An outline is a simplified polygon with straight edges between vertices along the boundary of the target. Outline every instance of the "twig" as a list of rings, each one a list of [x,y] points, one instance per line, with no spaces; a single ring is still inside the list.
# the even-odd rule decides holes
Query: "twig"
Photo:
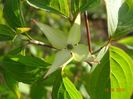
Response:
[[[29,43],[32,44],[42,46],[50,48],[56,49],[56,48],[50,45],[48,45],[40,41],[34,40],[29,40]]]
[[[106,44],[105,44],[97,50],[93,52],[92,53],[92,54],[96,54],[97,53],[104,47],[110,44],[112,40],[113,39],[109,38]]]
[[[91,35],[89,26],[89,22],[88,18],[87,11],[84,12],[85,22],[87,34],[88,45],[88,49],[90,53],[92,53],[91,46]]]

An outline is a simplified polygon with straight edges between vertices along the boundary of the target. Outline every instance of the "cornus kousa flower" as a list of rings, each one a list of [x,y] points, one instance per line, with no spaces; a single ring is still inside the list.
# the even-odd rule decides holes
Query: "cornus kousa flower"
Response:
[[[56,54],[55,58],[50,68],[46,74],[44,78],[46,77],[55,71],[59,68],[66,66],[70,61],[74,60],[80,62],[78,61],[83,61],[88,60],[86,59],[93,56],[89,53],[88,48],[88,46],[81,44],[79,44],[81,37],[80,27],[81,21],[80,14],[78,14],[68,34],[68,35],[67,37],[63,31],[52,28],[49,26],[36,21],[35,22],[37,25],[45,35],[51,44],[51,45],[57,49],[59,49],[59,50]]]

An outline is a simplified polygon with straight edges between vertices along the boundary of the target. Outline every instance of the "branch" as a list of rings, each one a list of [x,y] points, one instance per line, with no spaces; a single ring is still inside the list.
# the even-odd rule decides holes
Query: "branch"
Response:
[[[29,43],[32,44],[42,46],[50,48],[56,49],[56,48],[50,45],[48,45],[40,41],[34,40],[29,40]]]
[[[91,35],[89,26],[89,22],[88,18],[87,11],[84,12],[85,22],[87,34],[88,45],[88,49],[90,53],[92,53],[91,46]]]
[[[94,54],[95,54],[99,52],[103,47],[107,46],[111,43],[112,39],[110,37],[107,42],[108,43],[106,43],[101,47],[97,50],[91,53]]]

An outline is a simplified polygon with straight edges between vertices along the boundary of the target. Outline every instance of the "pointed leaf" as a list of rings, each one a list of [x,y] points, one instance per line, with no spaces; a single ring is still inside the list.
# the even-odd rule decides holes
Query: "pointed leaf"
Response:
[[[108,24],[108,30],[109,36],[113,36],[114,38],[116,37],[125,35],[130,32],[133,31],[133,19],[132,21],[133,15],[133,1],[131,0],[105,0],[107,10]]]
[[[74,23],[69,32],[67,43],[70,44],[74,45],[78,43],[79,42],[81,38],[81,34],[80,27],[81,21],[80,14],[78,14],[78,16],[76,18]]]
[[[13,39],[15,35],[15,31],[11,29],[11,28],[5,25],[0,24],[0,41],[12,40]]]
[[[68,94],[67,90],[66,90],[62,80],[61,79],[61,83],[55,85],[58,85],[58,89],[56,90],[52,90],[57,92],[55,92],[56,96],[56,98],[54,95],[52,99],[71,99],[70,95]]]
[[[83,99],[81,95],[77,89],[76,89],[74,85],[67,77],[63,77],[63,83],[65,87],[65,88],[69,95],[71,99]]]
[[[39,58],[30,56],[14,55],[10,55],[12,56],[9,56],[12,61],[13,59],[13,61],[21,63],[27,66],[35,67],[46,68],[47,68],[47,66],[51,65],[47,63],[43,60]]]
[[[118,13],[121,6],[122,6],[123,0],[105,0],[107,12],[108,24],[108,30],[109,36],[112,36],[116,30],[117,29],[118,21]]]
[[[45,24],[43,24],[39,22],[36,22],[35,20],[35,22],[37,25],[45,35],[48,39],[49,41],[53,46],[54,47],[58,49],[61,49],[66,47],[66,40],[67,42],[66,38],[67,39],[63,32],[57,29],[55,29]]]
[[[133,47],[133,36],[129,36],[131,37],[127,37],[122,39],[117,42],[121,44],[122,44],[128,47]]]
[[[34,7],[37,8],[43,9],[47,11],[53,12],[57,14],[62,14],[66,16],[67,17],[71,17],[70,13],[71,15],[71,11],[73,15],[72,15],[75,19],[75,17],[80,11],[84,11],[88,9],[89,8],[94,7],[94,5],[98,3],[100,0],[44,0],[46,1],[42,0],[27,0],[28,4],[29,4]]]
[[[95,5],[99,3],[100,0],[71,0],[71,9],[74,15],[76,15],[76,14],[80,12],[78,11],[84,11],[88,9],[89,8],[95,7]]]
[[[31,57],[25,56],[19,57],[21,56],[16,57],[18,56],[5,56],[3,60],[2,59],[2,64],[5,70],[5,71],[9,72],[11,77],[12,77],[16,80],[20,82],[28,83],[32,83],[37,80],[41,78],[42,76],[43,78],[43,76],[46,71],[48,67],[48,64],[38,58]],[[41,63],[38,63],[39,62]]]
[[[82,99],[82,97],[79,92],[75,87],[73,83],[66,77],[64,77],[60,74],[62,73],[58,74],[56,78],[55,77],[55,81],[54,86],[52,92],[53,90],[52,99]]]
[[[11,27],[15,29],[16,27],[20,27],[24,25],[23,17],[22,14],[21,10],[20,6],[21,8],[20,0],[5,0],[4,11],[3,9],[4,15],[4,16],[7,22]]]
[[[68,17],[70,16],[69,5],[69,1],[67,0],[27,0],[28,4],[29,4],[34,7],[46,10],[47,11],[53,12],[57,14],[62,14]]]
[[[97,56],[97,59],[100,60],[101,60],[108,50],[109,46],[108,44],[107,46],[103,47],[99,52]]]
[[[88,56],[91,56],[88,50],[88,47],[86,45],[80,44],[76,46],[75,46],[73,50],[72,49],[72,53],[74,60],[78,61],[82,61],[86,59],[87,59]]]
[[[64,94],[66,91],[62,81],[61,70],[58,70],[61,72],[57,72],[59,73],[55,76],[57,77],[55,78],[53,87],[52,92],[52,99],[64,99]]]
[[[133,19],[133,12],[132,14],[133,10],[133,1],[131,0],[125,0],[125,2],[124,2],[119,10],[118,17],[118,25],[114,35],[114,37],[123,36],[133,31],[133,22],[132,17]]]
[[[71,52],[65,49],[60,51],[56,54],[55,59],[50,68],[46,74],[44,78],[45,78],[49,75],[51,74],[58,69],[62,67],[67,65],[72,59],[72,57]]]
[[[102,59],[100,64],[96,66],[96,67],[91,73],[89,76],[89,80],[86,83],[87,88],[92,99],[98,99],[99,97],[99,95],[101,99],[119,99],[117,98],[124,99],[130,99],[131,95],[132,95],[133,81],[133,62],[131,58],[122,50],[119,48],[111,46],[107,52]]]

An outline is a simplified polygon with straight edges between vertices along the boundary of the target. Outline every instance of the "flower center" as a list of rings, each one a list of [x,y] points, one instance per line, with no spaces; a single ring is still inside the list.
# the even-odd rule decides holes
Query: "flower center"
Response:
[[[67,44],[67,48],[68,50],[72,50],[73,49],[73,45],[71,44]]]

